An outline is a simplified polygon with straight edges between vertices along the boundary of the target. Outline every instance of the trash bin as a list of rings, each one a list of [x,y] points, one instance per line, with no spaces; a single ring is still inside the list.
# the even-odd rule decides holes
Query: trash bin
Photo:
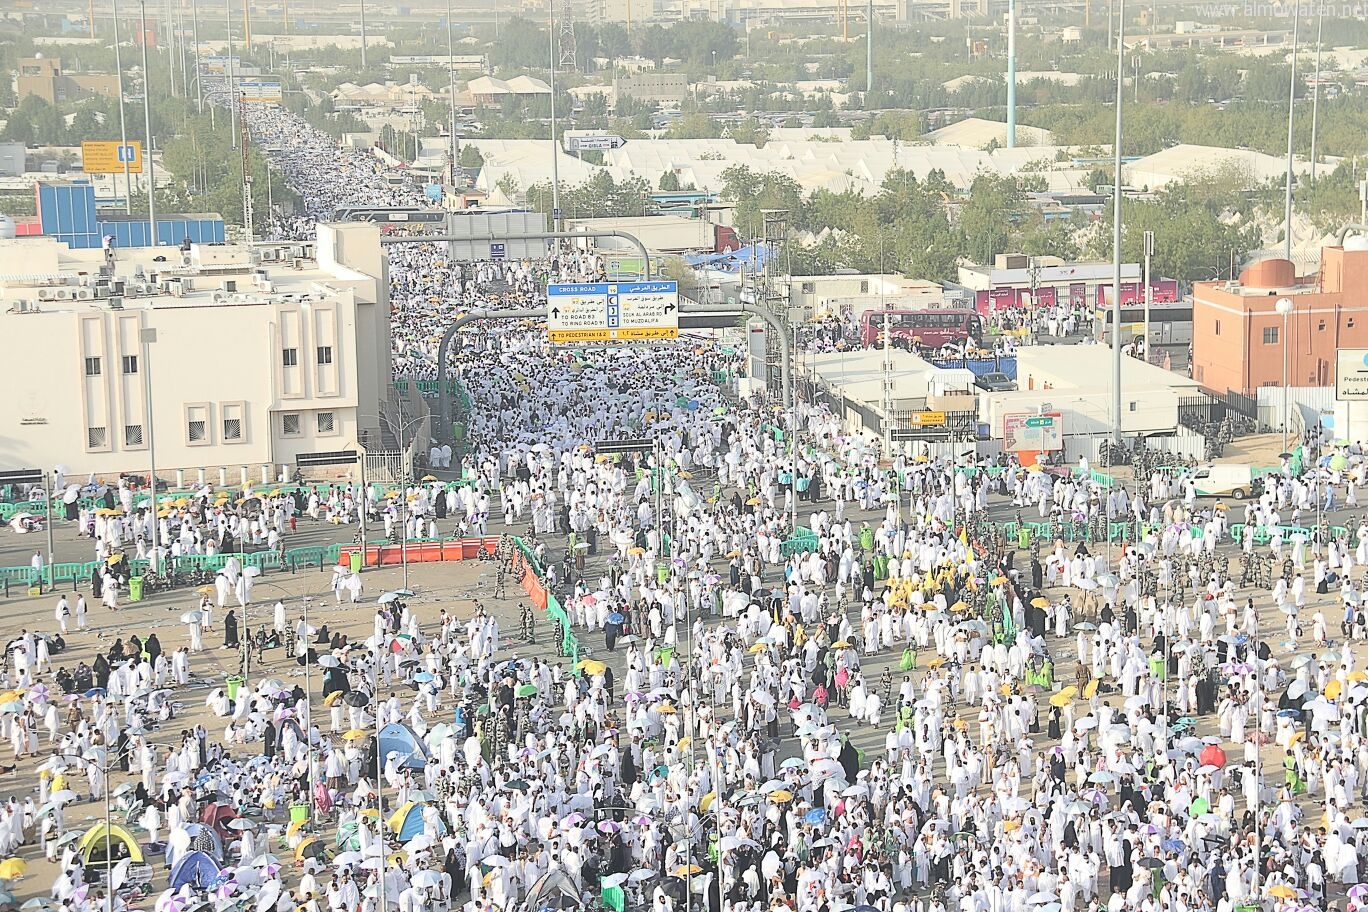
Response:
[[[144,581],[142,577],[135,576],[129,578],[129,598],[130,602],[138,602],[142,600],[143,596],[143,585]]]
[[[1152,655],[1149,660],[1150,673],[1153,678],[1162,681],[1166,680],[1167,676],[1167,671],[1166,664],[1162,655]]]
[[[239,675],[233,675],[226,678],[227,696],[229,700],[235,700],[239,689],[246,683],[245,678]]]
[[[364,551],[358,550],[350,553],[349,559],[350,571],[357,573],[362,571],[364,560]]]
[[[309,820],[309,805],[304,803],[296,803],[290,805],[289,809],[290,821],[292,824]]]
[[[665,585],[668,581],[670,572],[670,568],[668,564],[659,564],[657,567],[657,576],[659,585]]]
[[[1030,530],[1023,524],[1017,530],[1018,547],[1023,550],[1029,547],[1030,543]]]

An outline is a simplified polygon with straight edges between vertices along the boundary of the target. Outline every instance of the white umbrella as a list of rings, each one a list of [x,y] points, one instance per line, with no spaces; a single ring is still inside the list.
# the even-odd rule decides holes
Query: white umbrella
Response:
[[[628,874],[623,872],[619,872],[610,875],[602,879],[601,883],[602,887],[618,887],[628,879]]]
[[[250,566],[243,568],[241,575],[245,577],[252,578],[261,575],[261,568],[256,566]]]
[[[279,880],[273,879],[266,883],[258,897],[256,907],[257,912],[265,912],[274,908],[281,895],[281,885]]]
[[[340,667],[341,663],[339,659],[332,655],[324,655],[319,657],[318,664],[321,667],[327,668]]]
[[[653,870],[645,868],[641,868],[633,871],[628,875],[629,882],[638,883],[652,879],[657,873]]]
[[[441,885],[441,877],[436,871],[430,870],[423,870],[414,875],[411,881],[412,885],[419,888],[435,888]]]
[[[200,622],[203,618],[202,612],[197,611],[191,611],[180,616],[180,621],[185,624],[192,624]]]

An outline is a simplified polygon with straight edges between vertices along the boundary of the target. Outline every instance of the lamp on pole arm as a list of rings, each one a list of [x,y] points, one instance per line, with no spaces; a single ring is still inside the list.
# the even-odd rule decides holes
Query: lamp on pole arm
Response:
[[[1290,424],[1290,401],[1288,389],[1289,373],[1289,340],[1290,316],[1294,308],[1294,304],[1290,297],[1282,297],[1275,302],[1275,311],[1283,317],[1282,337],[1283,369],[1282,385],[1283,389],[1283,452],[1288,452],[1288,448]]]

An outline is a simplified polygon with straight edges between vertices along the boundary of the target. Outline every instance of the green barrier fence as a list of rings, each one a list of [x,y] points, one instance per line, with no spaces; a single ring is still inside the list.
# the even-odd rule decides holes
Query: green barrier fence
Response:
[[[546,614],[551,621],[559,623],[563,632],[560,650],[575,664],[579,659],[579,642],[572,630],[569,617],[555,596],[548,591],[547,595]],[[544,572],[534,555],[532,550],[521,537],[515,536],[513,541],[538,578],[544,582]]]

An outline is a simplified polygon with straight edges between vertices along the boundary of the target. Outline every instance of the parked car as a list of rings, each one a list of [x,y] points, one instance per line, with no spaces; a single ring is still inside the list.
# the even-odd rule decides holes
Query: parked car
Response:
[[[975,386],[986,391],[1012,391],[1018,389],[1018,385],[1004,373],[998,372],[990,372],[979,376],[975,380]]]

